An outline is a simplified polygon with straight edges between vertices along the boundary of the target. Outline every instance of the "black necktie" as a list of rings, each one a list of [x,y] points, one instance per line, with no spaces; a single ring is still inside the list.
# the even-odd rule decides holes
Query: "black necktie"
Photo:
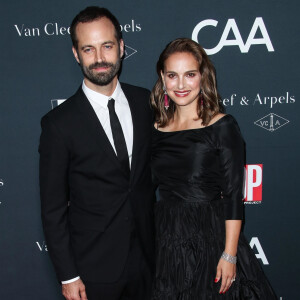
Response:
[[[115,100],[111,98],[108,102],[108,107],[109,111],[111,128],[114,142],[117,154],[117,156],[123,168],[128,175],[129,175],[130,171],[129,164],[129,158],[126,144],[125,139],[120,122],[117,115],[115,111]]]

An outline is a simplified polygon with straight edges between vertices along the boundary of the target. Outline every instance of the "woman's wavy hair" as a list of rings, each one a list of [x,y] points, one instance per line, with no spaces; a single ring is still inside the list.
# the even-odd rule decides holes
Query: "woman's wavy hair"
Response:
[[[202,121],[202,126],[207,126],[213,117],[221,111],[220,104],[219,106],[220,96],[217,89],[215,70],[213,65],[204,50],[199,44],[188,38],[178,38],[168,44],[159,57],[156,68],[158,76],[158,80],[152,90],[150,98],[151,104],[154,110],[155,121],[158,127],[164,127],[168,125],[171,119],[173,119],[176,108],[175,104],[170,98],[169,108],[167,111],[164,107],[164,97],[163,82],[161,76],[161,72],[164,73],[165,65],[166,60],[174,53],[189,53],[193,55],[198,63],[201,76],[201,90],[203,97],[199,97],[198,98],[197,115]],[[204,100],[202,106],[200,98],[201,98]]]

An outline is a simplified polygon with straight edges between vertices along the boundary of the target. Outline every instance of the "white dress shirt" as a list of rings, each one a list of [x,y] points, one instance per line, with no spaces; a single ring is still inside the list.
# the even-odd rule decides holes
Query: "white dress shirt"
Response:
[[[131,166],[132,157],[133,139],[133,129],[132,118],[130,109],[129,104],[126,98],[124,93],[118,80],[117,85],[112,95],[111,96],[107,96],[94,91],[87,87],[83,81],[82,85],[82,89],[94,110],[108,138],[113,149],[116,153],[113,137],[110,124],[109,111],[107,105],[109,100],[112,98],[115,100],[115,110],[121,124],[124,135],[129,157],[129,165]],[[62,281],[62,284],[72,283],[80,278],[79,276],[70,280]]]
[[[132,118],[130,108],[127,100],[122,90],[119,82],[117,82],[117,85],[112,95],[110,96],[106,96],[92,90],[86,86],[83,81],[82,87],[83,91],[88,99],[94,110],[109,140],[116,154],[116,151],[110,124],[109,111],[107,105],[109,100],[112,98],[115,100],[115,110],[121,124],[125,139],[129,157],[129,163],[131,167],[132,154],[133,142],[133,129]]]

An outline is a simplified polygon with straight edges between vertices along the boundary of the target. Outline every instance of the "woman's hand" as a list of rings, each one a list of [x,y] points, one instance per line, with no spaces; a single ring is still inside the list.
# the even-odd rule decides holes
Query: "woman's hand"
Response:
[[[215,282],[219,282],[221,279],[221,285],[219,293],[225,293],[230,287],[235,279],[236,273],[236,265],[222,258],[220,258],[217,268],[216,279],[215,277]],[[237,254],[238,241],[241,228],[242,220],[225,220],[226,234],[226,238],[225,247],[224,251],[227,255],[235,257]]]
[[[217,268],[217,271],[215,281],[216,283],[220,281],[218,280],[222,280],[221,282],[221,286],[219,291],[220,295],[221,293],[225,293],[230,287],[235,279],[236,273],[236,265],[226,261],[224,259],[220,258]]]

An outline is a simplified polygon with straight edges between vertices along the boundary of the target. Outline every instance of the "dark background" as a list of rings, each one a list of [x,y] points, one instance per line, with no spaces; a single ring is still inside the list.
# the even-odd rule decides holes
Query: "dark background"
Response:
[[[122,81],[151,89],[156,80],[155,65],[159,55],[167,43],[178,37],[191,37],[195,26],[203,20],[212,19],[218,21],[217,27],[207,26],[198,33],[198,42],[206,49],[213,48],[219,43],[228,19],[234,19],[243,42],[246,42],[256,18],[261,17],[275,51],[270,53],[265,44],[252,45],[247,53],[241,53],[239,46],[225,46],[217,53],[210,56],[217,70],[218,86],[223,99],[228,98],[235,94],[233,104],[225,107],[237,120],[247,144],[247,164],[263,164],[262,200],[259,204],[245,205],[246,218],[244,231],[249,241],[256,236],[269,263],[261,265],[281,300],[298,300],[300,234],[297,219],[300,207],[299,200],[296,196],[299,161],[296,154],[299,150],[299,122],[297,118],[299,111],[299,23],[298,14],[300,5],[298,0],[280,1],[271,0],[233,1],[166,0],[162,1],[133,0],[95,1],[22,0],[18,1],[2,1],[0,24],[1,45],[0,64],[0,249],[0,299],[39,299],[48,300],[61,299],[60,292],[48,255],[41,227],[38,176],[38,147],[40,131],[40,118],[51,109],[51,100],[67,98],[74,93],[82,81],[81,71],[72,55],[70,35],[55,34],[55,23],[60,27],[68,27],[76,14],[86,6],[95,5],[107,7],[117,16],[121,25],[129,32],[123,31],[128,58],[123,61]],[[268,124],[263,128],[253,124],[260,119],[270,121],[270,112],[290,122],[273,131]],[[271,107],[270,97],[286,96],[289,92],[289,103],[277,103]],[[266,104],[254,102],[257,95],[267,99]],[[231,30],[227,38],[235,40],[237,36]],[[241,105],[242,96],[247,98],[248,105]],[[263,38],[259,28],[254,38]],[[54,35],[47,35],[44,28],[49,22],[48,33]]]

